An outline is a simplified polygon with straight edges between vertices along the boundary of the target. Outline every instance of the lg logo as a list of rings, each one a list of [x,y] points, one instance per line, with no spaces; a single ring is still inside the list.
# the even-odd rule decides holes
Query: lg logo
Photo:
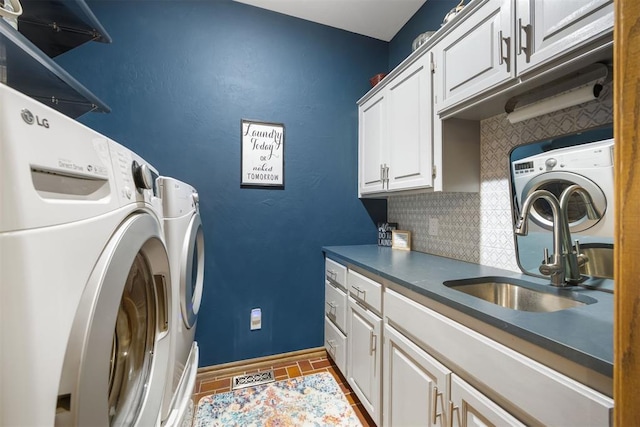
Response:
[[[23,119],[27,124],[31,125],[35,123],[40,126],[44,127],[45,128],[49,128],[49,124],[47,119],[46,118],[40,119],[39,116],[34,116],[28,109],[24,109],[21,111],[21,115]]]

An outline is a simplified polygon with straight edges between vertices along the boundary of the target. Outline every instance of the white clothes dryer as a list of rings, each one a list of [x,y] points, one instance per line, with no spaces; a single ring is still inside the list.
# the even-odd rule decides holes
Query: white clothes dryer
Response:
[[[593,236],[613,238],[613,206],[614,186],[613,155],[614,139],[609,139],[580,145],[552,150],[518,160],[512,162],[512,172],[517,209],[520,210],[525,199],[532,192],[538,189],[548,190],[559,198],[563,190],[574,183],[584,188],[591,195],[595,207],[602,215],[602,219],[592,220],[587,218],[584,200],[576,193],[570,199],[568,213],[570,230],[573,236]],[[534,203],[530,212],[529,232],[548,231],[553,229],[552,211],[549,204],[541,199]]]
[[[161,201],[155,183],[156,171],[134,153],[92,130],[4,85],[0,86],[0,261],[0,425],[65,425],[88,426],[125,425],[151,426],[159,424],[170,346],[169,324],[171,276],[163,232]]]
[[[158,180],[163,200],[164,226],[172,278],[172,315],[170,319],[171,339],[171,356],[162,412],[163,425],[179,426],[187,413],[188,406],[194,389],[198,366],[199,352],[198,346],[194,339],[198,312],[202,296],[204,275],[204,235],[199,210],[199,199],[197,191],[191,186],[174,178],[162,177]]]

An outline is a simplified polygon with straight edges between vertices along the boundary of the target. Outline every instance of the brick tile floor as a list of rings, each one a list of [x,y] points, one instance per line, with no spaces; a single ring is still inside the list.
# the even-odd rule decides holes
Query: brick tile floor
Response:
[[[277,381],[322,372],[330,372],[334,377],[360,420],[365,427],[376,426],[372,420],[334,363],[324,352],[316,352],[297,360],[291,360],[290,358],[280,361],[276,359],[267,364],[262,364],[258,367],[251,367],[245,371],[242,366],[230,370],[226,369],[220,372],[213,370],[199,373],[196,382],[193,400],[196,407],[199,400],[204,396],[231,391],[231,381],[234,376],[258,372],[273,369]]]

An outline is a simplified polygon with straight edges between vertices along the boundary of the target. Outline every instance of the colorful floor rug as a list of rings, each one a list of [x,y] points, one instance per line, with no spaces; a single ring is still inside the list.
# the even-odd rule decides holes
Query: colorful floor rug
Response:
[[[194,427],[229,426],[255,427],[262,426],[329,426],[362,427],[361,423],[332,375],[326,371],[317,374],[290,379],[268,384],[249,387],[243,389],[202,397],[199,402],[194,422]]]

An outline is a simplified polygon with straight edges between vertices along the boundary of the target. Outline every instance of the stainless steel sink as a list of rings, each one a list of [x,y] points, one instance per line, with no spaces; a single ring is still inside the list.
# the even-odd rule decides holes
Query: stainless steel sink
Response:
[[[596,302],[595,299],[567,290],[552,288],[549,284],[549,289],[545,289],[546,285],[539,285],[514,279],[491,277],[444,282],[444,285],[456,290],[502,307],[520,311],[537,312],[552,312],[585,305]]]
[[[583,244],[581,247],[581,252],[588,257],[589,261],[580,268],[581,274],[583,274],[595,277],[613,279],[613,244]]]

